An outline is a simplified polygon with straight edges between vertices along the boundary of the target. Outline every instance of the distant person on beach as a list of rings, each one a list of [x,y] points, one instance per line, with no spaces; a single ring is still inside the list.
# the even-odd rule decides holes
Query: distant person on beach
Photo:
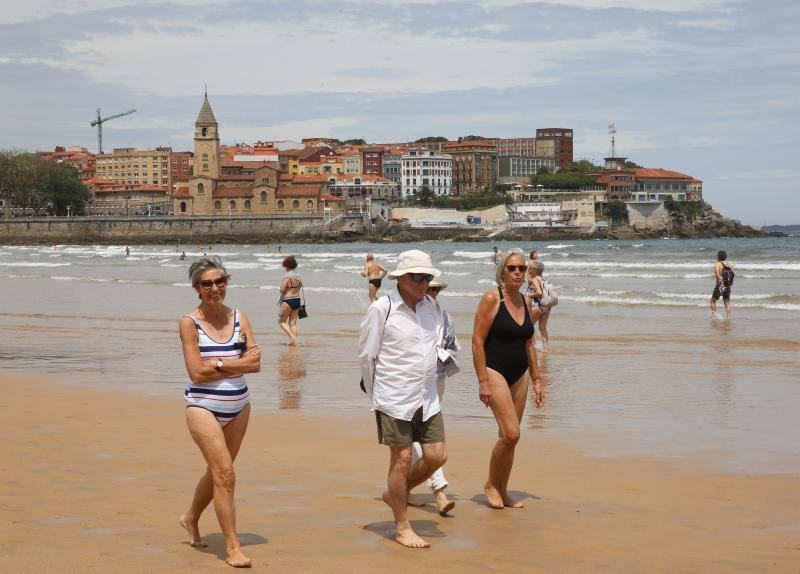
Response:
[[[491,408],[498,424],[500,435],[492,451],[488,479],[484,486],[489,508],[523,508],[522,502],[512,499],[508,492],[508,483],[514,459],[515,448],[520,436],[520,424],[526,403],[529,381],[532,380],[535,394],[535,406],[541,408],[545,402],[533,339],[534,327],[527,295],[523,296],[520,291],[528,267],[523,254],[513,251],[504,257],[496,271],[497,288],[485,293],[477,306],[472,341],[473,361],[479,384],[479,398],[486,406]]]
[[[129,256],[130,254],[130,250],[128,246],[125,247],[125,252],[126,256]]]
[[[280,327],[289,337],[288,345],[297,345],[297,323],[300,307],[302,303],[301,291],[302,289],[302,281],[296,271],[298,265],[295,256],[288,256],[283,260],[282,265],[286,271],[280,285],[280,300],[279,298],[280,309],[278,322]]]
[[[368,287],[370,300],[373,302],[377,299],[377,293],[381,286],[382,280],[389,271],[385,267],[376,261],[375,261],[373,253],[369,252],[366,257],[366,261],[364,269],[361,273],[361,275],[368,278]]]
[[[397,289],[371,304],[361,323],[358,352],[365,389],[375,411],[379,443],[389,446],[390,460],[387,482],[388,490],[381,497],[392,509],[396,526],[395,540],[401,545],[412,548],[427,548],[430,544],[416,534],[408,519],[408,494],[416,486],[427,480],[446,460],[444,422],[436,385],[438,352],[444,333],[443,313],[435,300],[426,294],[431,281],[441,273],[434,267],[428,254],[418,250],[408,250],[399,255],[396,269],[386,276],[397,280]],[[415,441],[420,443],[423,457],[412,467],[412,445]]]
[[[185,251],[183,251],[180,256],[179,258],[181,261],[185,260],[187,256],[186,255]]]
[[[726,318],[730,318],[731,314],[731,305],[730,298],[732,286],[735,274],[732,266],[727,261],[727,254],[725,250],[719,250],[714,268],[715,278],[715,286],[710,301],[712,317],[718,317],[717,312],[717,300],[722,297],[724,306],[726,313]]]
[[[200,536],[198,524],[203,511],[213,499],[215,511],[226,543],[226,562],[233,567],[251,567],[250,559],[242,552],[236,530],[236,515],[234,497],[235,474],[233,465],[243,440],[250,414],[249,393],[243,374],[260,372],[261,349],[256,344],[249,321],[245,314],[223,305],[230,276],[218,256],[200,258],[191,264],[189,271],[191,282],[200,299],[200,305],[180,319],[179,326],[185,364],[190,380],[185,389],[185,416],[189,431],[208,465],[195,489],[190,508],[180,518],[180,523],[188,532],[192,548],[205,546]]]
[[[443,339],[437,351],[439,355],[437,362],[437,377],[436,381],[438,397],[441,405],[444,392],[445,379],[456,374],[460,369],[455,362],[456,354],[461,348],[455,333],[454,323],[449,313],[440,305],[444,324],[443,333]],[[436,506],[440,515],[444,516],[455,507],[455,502],[448,499],[445,490],[448,485],[442,467],[434,472],[426,482],[427,485],[434,494]],[[437,300],[438,294],[447,287],[447,283],[434,279],[428,286],[427,293],[432,299]],[[420,443],[414,442],[412,446],[412,472],[422,455],[422,449]],[[420,503],[409,493],[409,506],[425,506]]]
[[[498,265],[499,261],[502,259],[503,255],[502,251],[496,246],[493,247],[492,262],[494,265]]]
[[[532,261],[537,260],[540,258],[536,249],[532,249],[530,252],[530,260]]]
[[[542,276],[545,266],[543,262],[537,259],[528,263],[528,294],[530,298],[531,306],[531,313],[534,323],[538,322],[542,343],[543,350],[547,350],[549,345],[549,335],[547,329],[548,322],[553,308],[542,304],[543,290],[543,282],[544,278]]]

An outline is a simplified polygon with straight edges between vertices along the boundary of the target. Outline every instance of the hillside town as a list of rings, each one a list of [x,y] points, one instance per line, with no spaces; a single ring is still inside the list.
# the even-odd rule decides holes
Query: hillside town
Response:
[[[118,148],[98,155],[83,147],[57,147],[52,151],[36,152],[41,158],[72,166],[92,195],[83,208],[83,216],[200,216],[233,217],[294,215],[317,216],[329,221],[346,214],[368,214],[374,219],[404,221],[414,226],[504,225],[508,227],[564,227],[595,228],[609,224],[608,204],[623,203],[631,220],[646,220],[660,211],[665,203],[702,200],[702,181],[677,171],[639,166],[613,153],[615,126],[610,125],[612,152],[599,167],[586,160],[575,161],[572,128],[539,128],[532,137],[506,138],[467,136],[452,141],[442,137],[426,137],[413,142],[376,143],[311,136],[300,141],[268,141],[222,145],[220,127],[206,93],[194,124],[194,150],[176,151],[166,146],[150,149]],[[28,210],[4,203],[0,205],[6,217],[32,214]],[[465,199],[488,196],[473,209],[464,209]]]

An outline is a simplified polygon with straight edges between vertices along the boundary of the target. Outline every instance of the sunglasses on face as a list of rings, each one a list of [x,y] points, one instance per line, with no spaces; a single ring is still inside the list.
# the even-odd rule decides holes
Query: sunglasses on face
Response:
[[[512,272],[516,270],[520,272],[521,273],[525,273],[527,270],[527,265],[507,265],[506,268],[507,271]]]
[[[222,276],[214,280],[201,280],[199,283],[200,287],[206,290],[210,290],[215,284],[219,289],[226,287],[231,276]]]
[[[433,276],[428,274],[418,273],[410,273],[410,277],[414,283],[429,282],[433,280]]]

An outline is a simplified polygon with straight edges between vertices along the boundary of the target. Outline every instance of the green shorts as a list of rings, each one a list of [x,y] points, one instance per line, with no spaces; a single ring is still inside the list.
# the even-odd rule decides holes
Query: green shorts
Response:
[[[422,408],[420,407],[414,415],[411,421],[394,418],[380,411],[375,411],[379,443],[389,446],[411,446],[414,441],[423,444],[441,443],[445,442],[444,422],[441,410],[426,421],[422,421]]]

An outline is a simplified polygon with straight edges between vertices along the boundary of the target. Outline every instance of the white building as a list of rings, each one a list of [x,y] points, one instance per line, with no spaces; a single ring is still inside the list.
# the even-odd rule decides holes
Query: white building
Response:
[[[537,227],[560,226],[566,225],[567,215],[562,212],[562,206],[560,202],[521,202],[515,203],[510,207],[511,222],[512,227]]]
[[[422,186],[427,185],[432,191],[435,196],[446,196],[451,194],[452,184],[452,157],[447,154],[441,154],[425,149],[409,149],[401,156],[401,197],[405,199],[416,194]]]

